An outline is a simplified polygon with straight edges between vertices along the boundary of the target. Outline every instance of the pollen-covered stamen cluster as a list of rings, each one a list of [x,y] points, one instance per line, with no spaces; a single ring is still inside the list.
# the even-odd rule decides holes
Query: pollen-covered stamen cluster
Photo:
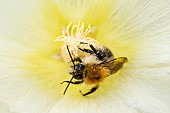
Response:
[[[75,57],[78,56],[78,48],[81,42],[88,43],[86,44],[92,43],[97,43],[95,44],[99,43],[91,37],[87,35],[89,35],[91,33],[92,29],[89,23],[89,25],[88,25],[86,29],[85,28],[84,22],[82,22],[82,25],[80,21],[78,24],[76,24],[72,25],[72,22],[70,22],[67,27],[67,29],[62,31],[62,35],[56,38],[55,42],[59,41],[63,41],[65,43],[64,46],[62,47],[66,47],[65,45],[68,45],[71,52]]]

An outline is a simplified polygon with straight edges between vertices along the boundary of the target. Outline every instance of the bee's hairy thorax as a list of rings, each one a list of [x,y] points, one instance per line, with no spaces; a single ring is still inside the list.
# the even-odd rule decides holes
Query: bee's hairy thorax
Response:
[[[105,78],[110,75],[110,70],[106,69],[107,68],[102,67],[99,65],[91,64],[87,64],[85,69],[84,72],[84,80],[85,84],[91,85],[92,84],[96,84],[104,80],[104,78]]]

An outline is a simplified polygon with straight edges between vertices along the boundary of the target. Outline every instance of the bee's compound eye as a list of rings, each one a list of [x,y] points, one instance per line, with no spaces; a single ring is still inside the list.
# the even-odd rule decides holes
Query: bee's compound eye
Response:
[[[83,64],[76,64],[76,71],[82,71],[85,67]]]

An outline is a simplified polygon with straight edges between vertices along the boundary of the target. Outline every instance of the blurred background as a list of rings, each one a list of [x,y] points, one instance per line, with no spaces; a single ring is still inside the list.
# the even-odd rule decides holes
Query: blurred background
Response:
[[[0,103],[0,113],[13,113],[15,112],[10,112],[9,107],[5,104],[1,102]]]

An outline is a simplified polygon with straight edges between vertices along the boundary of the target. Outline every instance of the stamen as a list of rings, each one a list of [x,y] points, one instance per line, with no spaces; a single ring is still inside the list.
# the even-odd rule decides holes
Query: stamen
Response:
[[[71,37],[74,37],[74,30],[76,26],[77,28],[77,25],[73,25],[71,32]]]
[[[80,34],[83,34],[84,27],[84,23],[82,23],[82,24],[79,31]]]
[[[86,38],[84,37],[87,36],[91,31],[91,26],[89,24],[88,27],[82,35],[82,38]]]
[[[69,29],[72,23],[71,20],[69,24],[67,27],[67,34],[70,38]]]
[[[88,36],[87,36],[92,30],[91,25],[90,27],[90,23],[86,29],[85,30],[85,25],[83,21],[81,25],[81,23],[79,20],[78,24],[76,24],[72,25],[72,22],[69,23],[65,31],[64,29],[62,32],[62,35],[56,38],[55,41],[55,42],[60,41],[66,42],[65,43],[65,45],[68,45],[70,49],[70,52],[73,53],[73,56],[77,56],[78,55],[77,51],[78,53],[78,47],[80,44],[80,42],[84,42],[88,44],[91,43],[99,44],[99,42]]]

